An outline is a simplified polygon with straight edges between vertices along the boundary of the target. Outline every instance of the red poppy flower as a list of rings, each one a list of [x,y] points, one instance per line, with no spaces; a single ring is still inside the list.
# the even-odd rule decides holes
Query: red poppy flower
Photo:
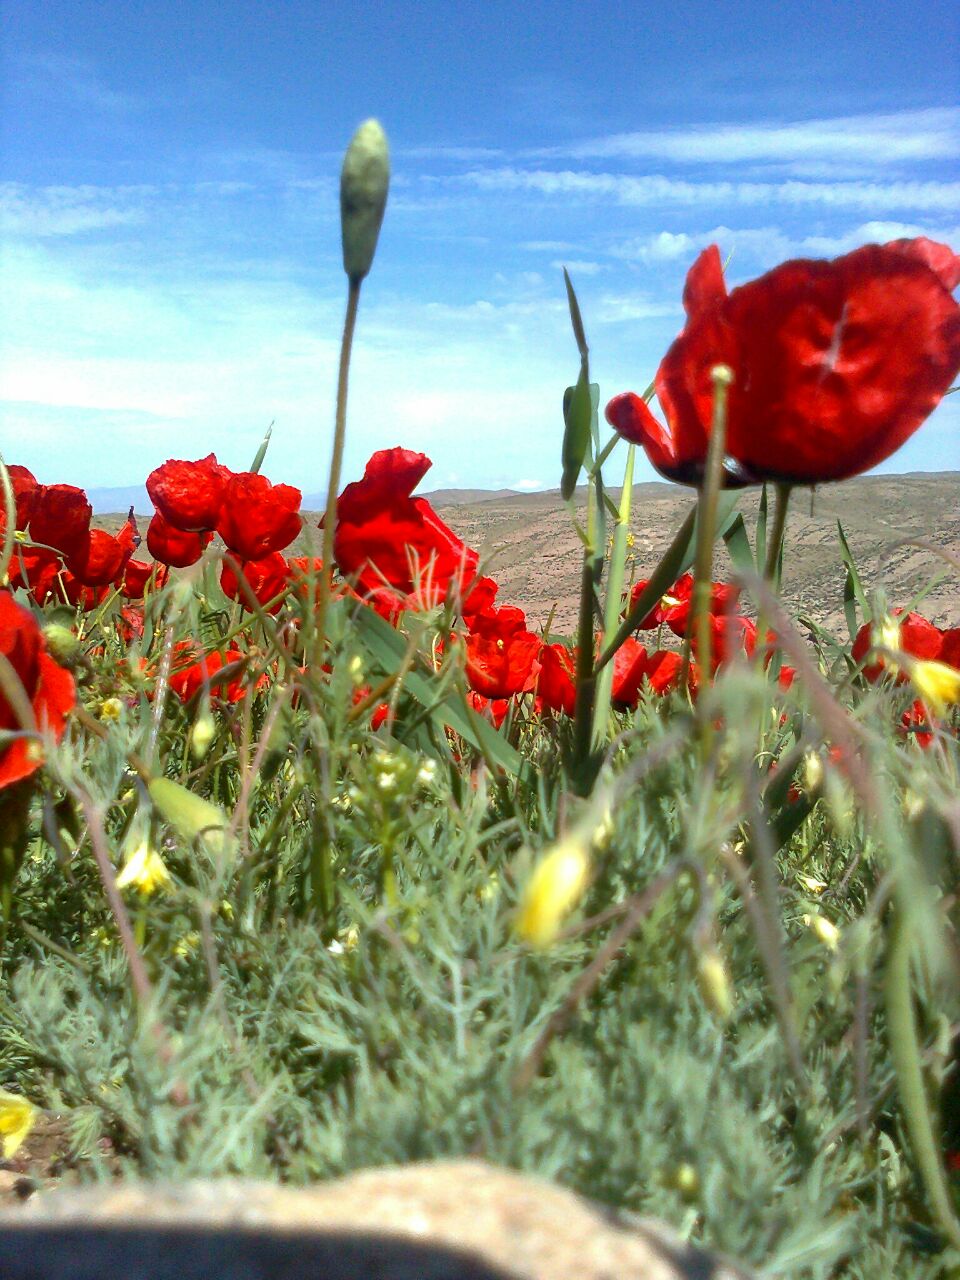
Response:
[[[701,479],[713,409],[712,368],[722,362],[735,372],[728,403],[727,452],[731,461],[727,484],[755,483],[765,479],[810,483],[847,478],[877,465],[902,445],[936,407],[960,369],[960,308],[949,293],[960,271],[960,260],[946,247],[925,240],[866,246],[833,261],[794,260],[727,294],[717,246],[705,250],[689,272],[684,297],[688,323],[663,360],[654,380],[667,425],[659,424],[647,406],[631,392],[617,397],[607,406],[607,418],[625,437],[643,445],[653,465],[669,479],[696,485]]]
[[[181,531],[168,524],[158,511],[152,518],[147,530],[146,540],[148,549],[155,559],[164,565],[172,567],[186,567],[197,562],[212,539],[212,533],[201,533]]]
[[[942,642],[938,660],[960,670],[960,627],[947,630],[941,633]]]
[[[52,597],[61,598],[59,587],[60,576],[64,570],[62,560],[58,553],[39,547],[16,545],[9,567],[10,585],[13,590],[22,587],[30,593],[38,605],[42,606]]]
[[[206,685],[210,686],[212,692],[227,702],[236,703],[244,697],[246,691],[242,669],[226,679],[218,678],[218,674],[226,667],[238,663],[245,663],[246,655],[238,649],[228,649],[222,654],[216,650],[208,654],[203,654],[199,647],[191,641],[179,641],[174,648],[174,657],[169,684],[171,691],[185,703],[189,701]]]
[[[179,530],[199,532],[215,528],[221,511],[226,483],[230,475],[229,469],[217,463],[216,455],[212,453],[197,461],[169,460],[151,472],[146,481],[147,492],[157,509],[169,525]]]
[[[90,587],[100,587],[115,582],[135,549],[135,537],[132,526],[128,520],[116,536],[99,529],[91,530],[88,539],[77,553],[67,558],[67,565],[70,571],[81,584]]]
[[[72,573],[68,569],[64,568],[60,576],[58,595],[64,599],[70,604],[85,611],[90,611],[99,607],[111,594],[111,586],[89,586],[83,583]]]
[[[736,614],[719,615],[709,614],[711,674],[715,674],[719,666],[733,660],[738,656],[752,657],[755,652],[757,643],[757,627],[755,621]],[[692,650],[698,660],[702,660],[699,651],[698,638],[694,636],[691,643]],[[768,642],[772,641],[772,635],[768,635]]]
[[[902,609],[894,609],[893,614],[894,621],[889,630],[889,635],[885,636],[883,627],[877,628],[871,623],[864,624],[859,630],[852,645],[851,656],[855,662],[861,663],[876,644],[898,650],[918,659],[941,660],[944,637],[939,628],[917,613],[911,612],[904,615]],[[870,682],[878,680],[888,668],[889,659],[879,654],[877,658],[863,667],[863,676]],[[899,672],[896,677],[897,683],[904,683],[908,676],[903,672]]]
[[[16,530],[25,530],[29,523],[39,485],[32,473],[26,468],[15,463],[7,467],[13,493],[16,512],[15,519]],[[0,537],[5,530],[6,522],[5,505],[0,490]]]
[[[452,585],[462,598],[477,574],[478,555],[454,534],[424,498],[412,498],[412,491],[432,464],[425,455],[398,448],[376,452],[369,461],[362,480],[347,485],[338,501],[335,554],[340,573],[354,579],[359,593],[370,596],[385,587],[400,597],[411,597],[426,609],[443,601]]]
[[[461,605],[461,613],[468,627],[472,627],[474,618],[479,615],[492,609],[499,589],[498,585],[491,577],[483,576],[474,579],[470,585],[466,596]]]
[[[166,565],[156,561],[148,563],[131,558],[125,564],[119,578],[118,585],[124,597],[131,600],[142,600],[148,586],[152,581],[152,589],[158,591],[167,583],[169,571]]]
[[[239,572],[261,607],[270,605],[269,612],[276,613],[280,610],[290,577],[289,566],[284,556],[279,551],[257,560],[238,562]],[[248,593],[242,589],[237,572],[229,561],[224,561],[221,571],[221,588],[228,597],[239,602],[246,608],[250,608]]]
[[[494,727],[500,729],[507,715],[510,705],[510,699],[506,698],[500,699],[490,699],[475,691],[471,690],[467,695],[467,700],[470,706],[479,714],[493,723]]]
[[[561,643],[542,644],[539,655],[540,668],[536,688],[538,703],[556,712],[562,712],[570,716],[574,714],[576,693],[575,678],[575,653]]]
[[[936,723],[922,700],[916,699],[902,715],[900,723],[902,733],[912,739],[922,748],[926,749],[934,742]]]
[[[536,665],[541,642],[537,636],[526,629],[524,611],[514,607],[507,606],[473,616],[473,626],[465,641],[467,679],[471,689],[490,699],[507,698],[528,688]]]
[[[92,508],[83,490],[71,485],[59,484],[51,486],[40,486],[34,495],[30,519],[29,532],[33,541],[58,550],[68,557],[81,554],[89,536]]]
[[[21,682],[38,729],[52,734],[55,741],[60,741],[64,733],[68,714],[77,700],[72,674],[57,664],[47,651],[43,636],[33,615],[15,601],[9,591],[0,590],[0,651],[10,664]],[[32,775],[42,764],[41,748],[35,738],[19,738],[0,748],[0,789]],[[0,730],[15,731],[22,729],[20,721],[4,694],[0,691]]]
[[[283,484],[273,484],[265,477],[257,473],[246,472],[231,475],[225,486],[221,511],[215,527],[229,549],[242,560],[259,560],[288,546],[300,533],[301,523],[299,512],[302,495],[299,489]]]
[[[647,660],[647,650],[635,639],[629,637],[617,651],[613,660],[613,674],[611,694],[613,703],[621,708],[634,708],[638,704],[640,689],[646,672]]]
[[[658,650],[647,656],[644,675],[653,693],[660,696],[679,688],[683,664],[681,654],[668,650]],[[697,683],[697,668],[691,662],[689,675],[691,687],[695,688]]]
[[[673,632],[682,638],[686,635],[691,609],[694,580],[691,574],[685,573],[673,584],[638,625],[638,629],[652,629],[667,624]],[[721,614],[733,611],[739,598],[740,589],[733,584],[713,583],[708,608],[711,613]],[[634,584],[630,594],[630,607],[632,608],[648,584],[647,580],[641,580]]]

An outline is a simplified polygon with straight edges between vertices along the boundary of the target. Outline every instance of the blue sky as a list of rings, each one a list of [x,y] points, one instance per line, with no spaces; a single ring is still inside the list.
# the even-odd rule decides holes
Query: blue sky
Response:
[[[427,451],[435,464],[423,487],[555,487],[559,481],[560,397],[578,369],[559,269],[566,263],[578,290],[602,397],[645,386],[682,322],[682,278],[700,247],[715,239],[732,258],[727,276],[737,284],[791,256],[833,256],[860,243],[923,232],[960,247],[960,12],[951,3],[679,2],[673,4],[357,3],[142,3],[6,0],[0,89],[0,447],[48,483],[133,485],[166,456],[195,457],[212,449],[234,468],[247,467],[269,422],[277,423],[265,472],[309,491],[321,490],[329,457],[336,364],[345,287],[340,260],[337,190],[343,147],[362,118],[378,115],[391,138],[394,177],[377,260],[364,289],[351,389],[347,479],[374,449],[399,444]],[[951,397],[885,470],[960,468],[960,397]]]

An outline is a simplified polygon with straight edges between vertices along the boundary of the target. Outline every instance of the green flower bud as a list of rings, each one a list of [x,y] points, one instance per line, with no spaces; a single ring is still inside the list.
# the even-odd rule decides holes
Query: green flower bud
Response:
[[[370,118],[358,127],[346,152],[341,173],[341,218],[344,268],[352,284],[359,283],[369,272],[374,257],[385,208],[389,184],[389,152],[386,136],[378,121]]]
[[[59,623],[49,623],[43,629],[43,633],[50,655],[61,665],[68,666],[75,663],[80,659],[82,652],[82,645],[74,631],[70,628]]]
[[[226,852],[228,819],[220,808],[196,795],[180,784],[165,778],[156,778],[149,783],[148,788],[152,801],[163,818],[181,837],[191,843],[201,838],[211,854],[222,854]]]

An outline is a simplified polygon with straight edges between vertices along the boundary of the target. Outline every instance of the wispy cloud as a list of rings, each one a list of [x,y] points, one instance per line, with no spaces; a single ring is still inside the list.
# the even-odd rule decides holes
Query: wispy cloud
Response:
[[[89,60],[78,56],[49,51],[20,53],[13,62],[13,77],[21,91],[27,91],[34,97],[49,99],[65,99],[73,105],[107,114],[122,114],[139,108],[142,100],[134,95],[111,88]]]
[[[143,222],[147,215],[148,202],[156,196],[157,188],[146,185],[106,188],[87,185],[32,188],[16,183],[0,183],[0,231],[9,235],[47,237],[68,236],[87,231]]]
[[[584,202],[611,199],[622,205],[639,207],[668,204],[687,206],[730,204],[742,206],[765,206],[777,204],[839,208],[862,207],[879,210],[921,209],[953,211],[960,203],[960,182],[926,181],[807,183],[793,180],[779,183],[727,181],[696,182],[653,175],[638,177],[613,173],[566,170],[526,170],[516,167],[503,167],[486,170],[472,169],[455,180],[484,191],[534,192],[550,198],[578,199]]]
[[[865,114],[790,122],[749,122],[741,124],[705,124],[687,128],[619,133],[530,153],[543,157],[651,159],[710,165],[748,162],[835,161],[880,165],[945,159],[960,156],[960,108],[933,108],[887,114]]]

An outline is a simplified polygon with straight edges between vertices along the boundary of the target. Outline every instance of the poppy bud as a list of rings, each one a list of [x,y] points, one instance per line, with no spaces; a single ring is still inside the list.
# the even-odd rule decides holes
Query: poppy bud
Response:
[[[70,667],[76,665],[82,656],[82,643],[76,634],[71,628],[59,623],[50,622],[43,627],[43,635],[49,652],[56,662],[63,666]]]
[[[341,219],[344,268],[352,284],[358,284],[369,272],[374,257],[385,208],[389,184],[389,154],[386,136],[378,121],[369,118],[357,129],[346,152],[341,173]]]
[[[201,837],[211,853],[219,854],[224,852],[227,838],[227,818],[220,808],[196,795],[180,784],[165,778],[156,778],[149,783],[148,788],[152,800],[160,814],[180,836],[191,843]]]

